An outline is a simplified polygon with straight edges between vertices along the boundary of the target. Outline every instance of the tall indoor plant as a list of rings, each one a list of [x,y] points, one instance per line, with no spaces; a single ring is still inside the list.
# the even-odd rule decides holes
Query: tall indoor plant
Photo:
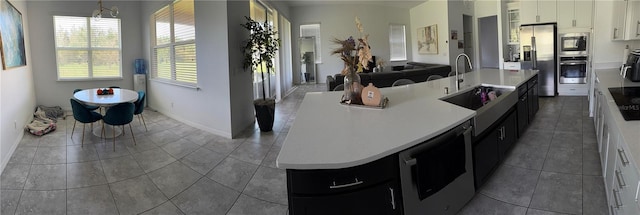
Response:
[[[241,25],[248,30],[250,34],[243,47],[244,55],[244,68],[250,68],[252,72],[260,72],[262,81],[262,97],[253,101],[256,113],[256,117],[260,128],[263,132],[271,131],[273,126],[275,111],[275,100],[270,98],[266,98],[265,79],[265,72],[269,75],[273,70],[274,65],[273,60],[279,47],[279,40],[277,37],[277,33],[268,22],[260,23],[248,17],[245,17],[247,22]]]

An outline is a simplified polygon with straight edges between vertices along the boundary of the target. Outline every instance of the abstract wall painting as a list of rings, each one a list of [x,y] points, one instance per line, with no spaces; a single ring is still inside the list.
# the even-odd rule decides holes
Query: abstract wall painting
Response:
[[[419,28],[418,31],[418,53],[421,54],[438,54],[438,38],[437,25],[434,24],[423,28]]]
[[[25,66],[26,64],[26,59],[22,14],[9,2],[5,0],[0,0],[0,25],[0,52],[2,60],[3,69],[8,69],[16,67]]]

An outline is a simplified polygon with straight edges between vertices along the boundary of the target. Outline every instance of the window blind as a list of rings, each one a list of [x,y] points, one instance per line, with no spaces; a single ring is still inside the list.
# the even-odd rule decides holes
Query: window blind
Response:
[[[153,17],[155,28],[155,44],[153,48],[152,71],[152,77],[166,80],[183,84],[193,85],[197,85],[197,70],[196,57],[195,34],[195,23],[194,4],[193,0],[178,0],[154,13]]]
[[[54,32],[56,53],[57,75],[59,80],[85,80],[111,78],[121,78],[121,49],[120,20],[115,18],[105,18],[97,20],[87,17],[59,16],[54,16]]]
[[[407,60],[406,53],[406,42],[405,29],[405,25],[399,25],[392,24],[390,27],[389,39],[390,45],[390,61],[402,61]]]

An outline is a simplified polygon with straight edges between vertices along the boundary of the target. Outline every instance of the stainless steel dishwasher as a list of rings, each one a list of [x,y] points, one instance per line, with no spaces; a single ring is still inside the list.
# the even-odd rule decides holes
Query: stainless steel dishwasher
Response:
[[[456,214],[475,194],[473,174],[471,137],[472,128],[469,121],[465,122],[438,136],[399,153],[399,168],[404,210],[405,215],[421,214]]]

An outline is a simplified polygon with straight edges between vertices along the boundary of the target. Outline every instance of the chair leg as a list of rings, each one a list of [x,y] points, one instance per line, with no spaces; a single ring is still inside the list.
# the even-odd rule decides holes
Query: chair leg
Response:
[[[134,134],[133,135],[133,131],[130,123],[129,125],[131,133],[134,143],[134,145],[137,145]]]
[[[139,115],[142,119],[142,121],[145,127],[145,130],[148,131],[144,118],[142,114],[143,113],[139,114]]]
[[[71,137],[72,139],[73,135],[75,127],[77,121],[75,120],[74,119],[74,124],[72,130],[72,135]]]
[[[115,126],[112,126],[112,130],[113,140],[113,150],[115,153]]]
[[[84,122],[83,124],[82,138],[81,141],[81,147],[83,147],[84,136],[85,132],[85,128],[86,124]]]

